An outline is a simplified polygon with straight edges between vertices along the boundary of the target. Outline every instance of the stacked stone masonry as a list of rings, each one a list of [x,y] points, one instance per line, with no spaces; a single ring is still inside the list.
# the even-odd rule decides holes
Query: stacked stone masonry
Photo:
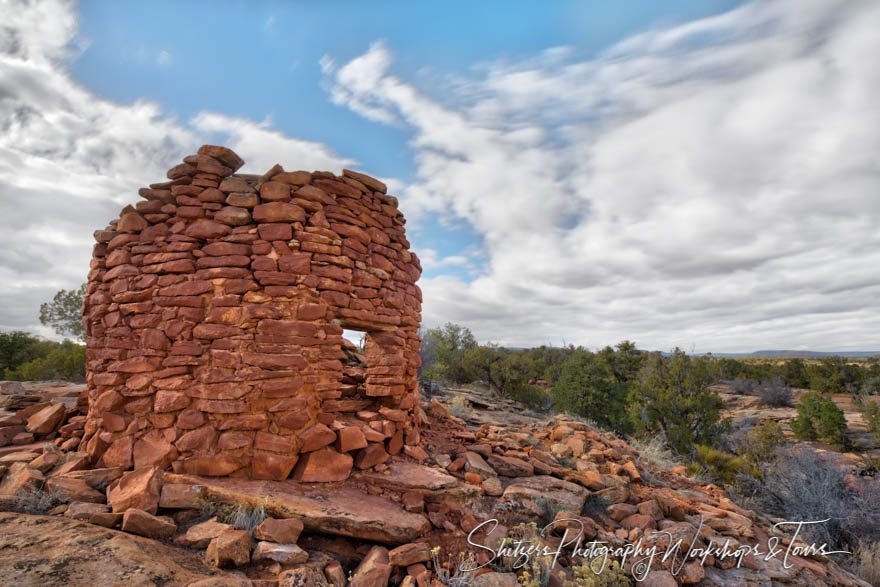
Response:
[[[168,180],[139,190],[144,201],[124,209],[96,238],[83,313],[87,339],[88,416],[81,445],[95,466],[134,468],[153,466],[189,474],[309,481],[344,480],[353,468],[368,469],[419,441],[418,392],[420,289],[415,285],[422,269],[406,238],[403,217],[382,181],[345,169],[341,177],[328,172],[285,171],[278,165],[262,176],[235,173],[244,162],[230,149],[207,145],[168,172]],[[343,328],[366,332],[363,362],[343,338]]]

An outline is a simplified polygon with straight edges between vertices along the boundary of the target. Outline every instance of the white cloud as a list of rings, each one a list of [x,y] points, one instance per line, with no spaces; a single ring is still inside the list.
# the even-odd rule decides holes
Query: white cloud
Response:
[[[165,50],[161,50],[158,54],[156,58],[156,62],[158,66],[163,67],[170,66],[173,61],[173,57],[171,53]]]
[[[593,60],[578,61],[570,50],[554,49],[519,62],[482,64],[471,77],[453,76],[440,92],[394,76],[392,52],[381,42],[341,67],[326,57],[323,65],[331,99],[376,122],[407,125],[415,155],[418,179],[400,194],[407,215],[441,214],[465,219],[483,236],[488,257],[485,273],[469,283],[446,276],[423,280],[426,322],[458,321],[470,325],[479,337],[519,346],[563,339],[595,346],[631,337],[646,347],[667,349],[675,345],[715,351],[800,346],[822,349],[880,349],[880,276],[872,269],[880,265],[880,131],[880,113],[875,103],[880,90],[880,71],[869,57],[880,52],[880,4],[866,0],[822,2],[784,1],[751,3],[720,16],[633,36]]]
[[[137,188],[164,180],[166,171],[211,138],[229,139],[229,144],[245,159],[248,169],[261,173],[278,162],[337,171],[355,161],[339,157],[323,144],[291,139],[271,129],[270,125],[213,113],[201,113],[189,127],[163,113],[159,106],[146,100],[122,105],[100,98],[72,80],[64,65],[85,42],[77,38],[77,18],[72,2],[47,0],[39,2],[5,2],[0,30],[0,216],[4,224],[0,236],[0,330],[25,329],[46,335],[47,331],[38,324],[39,303],[50,299],[57,290],[75,288],[86,279],[93,244],[92,231],[105,226],[125,205],[138,202]]]

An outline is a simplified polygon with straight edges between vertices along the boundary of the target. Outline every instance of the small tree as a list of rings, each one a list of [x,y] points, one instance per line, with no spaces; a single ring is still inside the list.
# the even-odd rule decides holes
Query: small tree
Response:
[[[712,445],[727,426],[727,422],[722,422],[720,414],[723,403],[717,392],[709,388],[716,378],[711,357],[691,357],[677,347],[671,357],[663,357],[657,352],[648,358],[630,396],[634,420],[644,432],[662,432],[671,448],[680,455],[694,454],[694,444]]]
[[[40,321],[43,325],[52,326],[60,336],[70,336],[78,340],[84,340],[85,333],[82,321],[82,311],[85,298],[87,285],[83,284],[78,290],[61,290],[57,292],[51,302],[42,303],[40,307]]]
[[[433,354],[433,362],[423,371],[423,375],[428,378],[434,378],[457,384],[468,383],[472,378],[465,367],[463,361],[463,354],[468,350],[478,345],[470,330],[465,327],[451,323],[447,323],[441,328],[434,328],[427,331],[423,344],[427,344]]]
[[[554,403],[557,410],[593,420],[603,428],[625,433],[632,428],[626,410],[627,386],[618,380],[612,368],[603,358],[580,348],[563,366],[561,373],[552,390]]]
[[[863,419],[868,430],[872,435],[876,442],[880,443],[880,401],[874,401],[868,394],[864,394],[859,397],[858,402],[859,408]]]
[[[809,376],[805,362],[800,358],[793,358],[786,361],[782,368],[782,376],[785,382],[792,387],[803,388],[809,387],[810,381]]]
[[[836,448],[844,448],[847,443],[846,434],[847,426],[844,414],[829,396],[812,391],[803,395],[797,408],[798,415],[790,421],[792,431],[798,439],[809,441],[823,441]]]

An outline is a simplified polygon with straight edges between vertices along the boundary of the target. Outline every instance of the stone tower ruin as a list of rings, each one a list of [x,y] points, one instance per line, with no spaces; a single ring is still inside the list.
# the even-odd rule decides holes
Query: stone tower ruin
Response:
[[[94,465],[133,468],[153,466],[191,474],[282,480],[291,476],[298,481],[332,481],[345,479],[353,468],[369,469],[419,441],[418,392],[420,289],[415,285],[422,269],[406,238],[403,217],[382,181],[345,169],[341,177],[328,172],[286,171],[277,165],[263,176],[235,174],[244,162],[230,149],[207,145],[168,172],[168,180],[139,190],[145,201],[126,207],[107,229],[97,231],[83,314],[87,340],[88,416],[81,449],[87,451]],[[363,353],[343,339],[343,328],[365,332]]]

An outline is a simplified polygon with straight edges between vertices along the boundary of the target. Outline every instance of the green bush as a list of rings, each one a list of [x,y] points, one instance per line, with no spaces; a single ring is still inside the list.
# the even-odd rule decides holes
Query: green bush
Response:
[[[868,430],[877,442],[880,442],[880,401],[874,401],[867,395],[863,395],[859,397],[858,403],[861,414]]]
[[[6,333],[0,333],[0,375],[8,370],[13,370],[25,363],[47,356],[57,344],[49,341],[43,340],[22,331],[15,331]]]
[[[641,370],[639,381],[635,384],[629,398],[629,406],[634,422],[641,432],[651,434],[663,433],[670,447],[681,456],[693,454],[695,444],[712,445],[729,426],[729,422],[720,420],[723,403],[718,393],[709,386],[717,380],[717,371],[711,357],[691,357],[677,347],[671,356],[665,357],[657,353],[650,355]]]
[[[745,446],[741,452],[742,455],[753,464],[758,464],[768,462],[774,459],[777,449],[784,441],[784,435],[781,426],[774,420],[768,418],[763,420],[752,428],[746,436]]]
[[[829,396],[812,391],[803,395],[797,408],[798,415],[790,421],[792,431],[798,439],[809,441],[821,441],[839,449],[845,447],[847,443],[846,434],[847,426],[844,414]]]
[[[590,419],[604,429],[614,430],[621,433],[628,432],[631,427],[626,408],[627,387],[617,381],[608,362],[599,356],[584,350],[577,350],[562,368],[561,373],[552,390],[555,409],[559,411]]]
[[[86,350],[85,346],[76,344],[70,341],[64,341],[62,344],[54,343],[54,348],[45,356],[19,365],[13,369],[6,369],[4,376],[8,380],[27,381],[58,379],[76,381],[85,381],[85,368]]]
[[[739,477],[743,475],[748,475],[752,473],[752,467],[745,458],[704,445],[697,445],[696,448],[697,457],[709,475],[726,486],[734,485]]]

